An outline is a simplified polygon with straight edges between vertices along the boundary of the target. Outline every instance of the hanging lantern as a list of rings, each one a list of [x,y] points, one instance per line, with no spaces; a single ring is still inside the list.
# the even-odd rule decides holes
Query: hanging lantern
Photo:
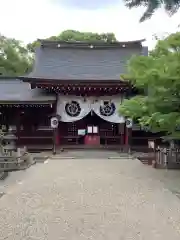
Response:
[[[128,128],[132,128],[133,123],[132,119],[128,118],[127,120],[126,118],[126,127]]]
[[[58,126],[58,122],[59,124],[58,119],[57,117],[52,117],[51,120],[51,127],[53,128],[57,128]]]

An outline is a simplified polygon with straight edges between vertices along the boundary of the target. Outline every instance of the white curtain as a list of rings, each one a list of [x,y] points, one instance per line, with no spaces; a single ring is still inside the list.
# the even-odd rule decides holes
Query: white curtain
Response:
[[[69,96],[60,95],[58,96],[57,107],[57,114],[61,116],[61,121],[64,122],[74,122],[84,118],[87,115],[92,111],[96,114],[101,118],[109,122],[116,123],[124,123],[125,121],[124,117],[120,115],[119,114],[119,108],[122,101],[122,100],[121,96],[111,96],[97,97],[99,98],[93,97],[82,97],[69,95]],[[77,113],[76,116],[72,115],[70,116],[67,112],[67,106],[72,106],[72,102],[76,103],[75,108],[71,108],[71,109],[75,109],[74,113],[77,109],[77,103],[79,107],[78,115]],[[106,105],[111,106],[113,106],[113,110],[109,116],[107,115],[102,114],[102,110]]]
[[[125,121],[124,117],[119,114],[119,108],[122,101],[121,97],[119,96],[104,96],[106,97],[101,97],[101,99],[96,102],[94,102],[93,106],[93,110],[98,116],[106,121],[114,123],[124,123]],[[114,112],[113,110],[112,115],[106,116],[101,113],[100,109],[104,107],[105,105],[103,104],[107,102],[108,103],[109,101],[109,105],[113,104],[114,108]]]
[[[91,109],[91,105],[88,99],[84,99],[83,97],[73,96],[69,95],[69,96],[60,95],[58,96],[57,107],[57,114],[61,116],[61,117],[60,121],[65,122],[74,122],[83,119],[89,112],[90,114]],[[72,101],[74,101],[78,103],[81,109],[79,113],[79,115],[75,116],[71,116],[67,114],[66,107],[67,105],[72,103]],[[85,100],[87,101],[84,101]]]

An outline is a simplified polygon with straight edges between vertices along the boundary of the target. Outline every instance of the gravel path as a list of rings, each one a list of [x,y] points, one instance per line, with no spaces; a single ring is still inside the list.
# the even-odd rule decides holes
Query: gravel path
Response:
[[[11,240],[83,240],[87,239],[100,240],[176,240],[180,240],[180,199],[163,186],[165,185],[158,179],[157,171],[146,166],[135,160],[125,159],[100,159],[73,160],[68,159],[64,160],[49,160],[47,164],[38,164],[32,167],[13,184],[6,186],[6,194],[0,198],[0,240],[8,239]]]

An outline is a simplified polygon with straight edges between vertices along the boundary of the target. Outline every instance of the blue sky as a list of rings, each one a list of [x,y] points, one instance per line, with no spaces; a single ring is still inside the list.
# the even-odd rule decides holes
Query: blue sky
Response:
[[[139,8],[130,10],[125,7],[123,1],[119,0],[92,0],[90,1],[76,0],[5,0],[0,0],[0,7],[1,11],[0,16],[0,33],[9,37],[13,37],[23,41],[26,43],[34,40],[37,38],[45,38],[50,36],[59,34],[62,30],[73,29],[81,31],[104,32],[114,32],[118,40],[122,41],[146,38],[147,40],[145,44],[152,48],[155,43],[152,37],[154,33],[161,37],[165,33],[169,33],[177,31],[180,23],[180,12],[170,18],[162,9],[157,12],[152,18],[152,19],[140,24],[139,19],[143,12],[143,8]]]

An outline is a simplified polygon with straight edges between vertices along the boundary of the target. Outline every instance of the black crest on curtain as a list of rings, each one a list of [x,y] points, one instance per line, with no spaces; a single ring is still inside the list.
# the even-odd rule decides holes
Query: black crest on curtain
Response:
[[[72,117],[76,117],[80,114],[81,110],[80,104],[76,101],[72,101],[71,103],[67,103],[65,106],[65,110],[68,115]]]
[[[104,102],[104,105],[102,106],[100,106],[100,111],[101,115],[105,116],[109,116],[113,115],[116,109],[115,104],[110,102]]]

